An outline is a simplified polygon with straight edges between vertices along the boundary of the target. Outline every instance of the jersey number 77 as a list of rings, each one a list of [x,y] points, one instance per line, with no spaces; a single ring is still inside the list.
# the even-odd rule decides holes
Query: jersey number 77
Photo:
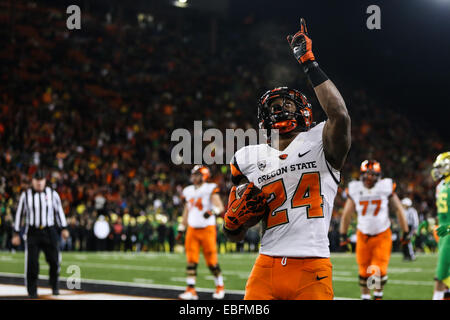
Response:
[[[306,207],[307,219],[316,218],[323,218],[323,195],[321,194],[320,173],[318,172],[308,172],[302,174],[291,201],[291,209],[302,207]],[[268,216],[266,230],[283,224],[289,223],[288,209],[276,210],[280,207],[287,201],[287,195],[283,179],[281,178],[266,185],[261,188],[268,198],[268,202],[271,212]]]

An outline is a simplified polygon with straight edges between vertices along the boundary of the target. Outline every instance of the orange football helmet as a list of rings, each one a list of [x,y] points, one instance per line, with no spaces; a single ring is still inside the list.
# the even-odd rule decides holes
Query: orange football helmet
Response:
[[[362,181],[368,183],[366,184],[372,185],[374,184],[380,179],[382,171],[381,170],[381,166],[379,162],[375,160],[364,160],[361,164],[360,169],[361,177]]]
[[[202,176],[202,180],[205,182],[211,176],[209,168],[205,167],[207,166],[199,165],[197,165],[191,170],[191,174],[195,174],[200,173]]]

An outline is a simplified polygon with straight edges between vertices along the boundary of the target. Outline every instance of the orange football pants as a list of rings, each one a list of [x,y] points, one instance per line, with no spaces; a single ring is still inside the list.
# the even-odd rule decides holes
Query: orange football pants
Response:
[[[359,276],[367,278],[373,274],[374,270],[368,270],[369,266],[374,266],[379,268],[381,277],[386,276],[392,247],[392,233],[389,227],[388,229],[374,236],[367,235],[358,230],[357,229],[356,257],[359,268]]]
[[[205,259],[208,266],[213,266],[217,265],[218,261],[217,255],[216,234],[216,225],[212,225],[204,228],[196,228],[188,227],[186,234],[185,244],[185,248],[187,260],[188,263],[194,263],[198,264],[199,260],[200,251],[200,247],[202,247]]]
[[[332,285],[332,265],[329,258],[303,258],[281,257],[274,257],[260,254],[257,258],[246,285],[244,300],[332,300],[334,295]]]

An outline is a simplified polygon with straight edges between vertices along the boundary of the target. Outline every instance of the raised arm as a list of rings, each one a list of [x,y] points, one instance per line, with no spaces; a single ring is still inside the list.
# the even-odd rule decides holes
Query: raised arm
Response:
[[[340,170],[343,166],[351,144],[351,123],[347,108],[343,99],[337,88],[321,69],[316,61],[312,49],[312,42],[308,35],[305,21],[302,17],[300,21],[301,26],[300,30],[293,36],[289,35],[287,39],[293,51],[294,56],[302,66],[305,73],[312,84],[320,104],[328,118],[325,125],[323,133],[323,139],[325,156],[327,160],[335,169]]]
[[[323,142],[325,157],[334,169],[340,170],[343,166],[351,144],[351,125],[350,120],[344,100],[331,80],[327,80],[314,88],[316,94],[321,105],[328,117],[323,130]]]

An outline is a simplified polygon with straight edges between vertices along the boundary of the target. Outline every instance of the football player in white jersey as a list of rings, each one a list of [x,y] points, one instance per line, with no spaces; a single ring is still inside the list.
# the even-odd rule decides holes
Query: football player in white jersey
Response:
[[[340,177],[340,172],[350,147],[350,120],[344,100],[333,83],[319,67],[312,52],[312,42],[308,36],[305,21],[301,18],[301,29],[293,36],[288,36],[288,41],[296,59],[311,82],[320,104],[328,117],[326,121],[315,125],[312,120],[312,111],[307,99],[300,91],[283,87],[268,91],[260,99],[258,105],[258,117],[260,128],[268,131],[268,144],[252,145],[242,148],[236,152],[230,164],[234,186],[231,190],[224,225],[224,232],[231,241],[239,241],[244,238],[247,229],[262,218],[264,228],[259,255],[247,282],[244,299],[251,300],[281,299],[288,300],[298,300],[333,299],[332,280],[328,233],[333,204]],[[279,129],[278,146],[272,141],[271,129]]]
[[[387,272],[392,246],[391,222],[389,216],[389,205],[393,206],[400,226],[403,231],[401,242],[406,244],[409,240],[408,225],[401,202],[395,192],[396,185],[391,178],[381,178],[381,168],[380,163],[374,160],[364,160],[360,167],[360,180],[349,182],[347,190],[347,198],[342,215],[340,227],[341,246],[345,246],[348,241],[347,236],[348,227],[351,221],[353,213],[357,211],[357,230],[356,257],[359,268],[359,282],[361,290],[361,299],[366,300],[371,299],[370,289],[374,289],[374,300],[380,300],[383,296],[383,288],[388,279]]]
[[[185,292],[179,295],[179,298],[185,300],[197,300],[198,296],[195,289],[197,270],[199,260],[200,248],[202,248],[206,263],[214,277],[216,289],[213,295],[213,299],[223,299],[225,294],[223,279],[217,256],[216,215],[220,215],[224,210],[224,206],[218,193],[219,189],[215,183],[208,183],[207,180],[210,176],[210,172],[208,168],[197,164],[191,171],[191,185],[183,189],[182,196],[185,201],[182,223],[180,224],[178,229],[179,233],[178,240],[182,233],[186,232],[185,243],[185,248],[187,260],[187,288]]]

